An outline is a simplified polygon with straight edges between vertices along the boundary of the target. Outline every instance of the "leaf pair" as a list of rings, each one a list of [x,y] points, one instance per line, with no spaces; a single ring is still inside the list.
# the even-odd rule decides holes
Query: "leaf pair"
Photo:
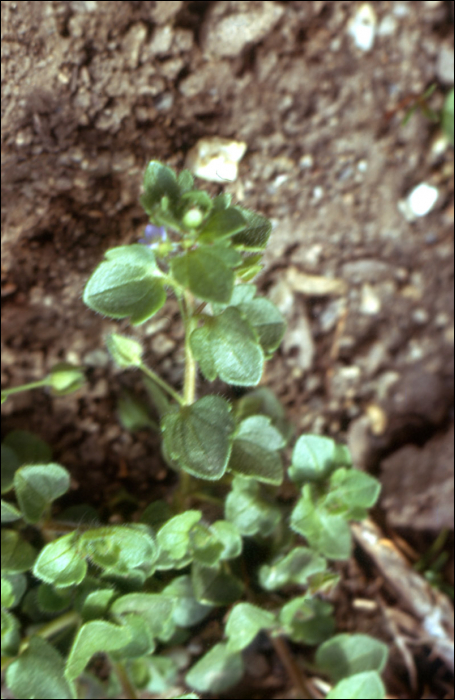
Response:
[[[209,395],[188,406],[181,407],[165,415],[162,422],[165,453],[183,470],[199,478],[211,480],[219,480],[227,470],[279,486],[283,477],[282,463],[278,450],[284,447],[285,441],[280,432],[272,425],[269,417],[261,415],[250,416],[244,419],[237,428],[228,403],[221,396]]]
[[[203,326],[193,331],[190,340],[193,353],[200,366],[202,373],[211,382],[218,376],[225,382],[240,386],[253,386],[258,383],[262,375],[264,360],[279,346],[285,329],[285,322],[277,308],[268,300],[254,297],[256,289],[254,285],[243,284],[234,288],[228,307],[217,304],[213,305],[215,316],[203,316]]]

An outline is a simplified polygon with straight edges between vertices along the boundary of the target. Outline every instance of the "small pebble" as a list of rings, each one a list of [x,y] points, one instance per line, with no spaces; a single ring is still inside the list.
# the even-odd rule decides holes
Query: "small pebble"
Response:
[[[437,188],[424,182],[416,186],[409,194],[405,200],[401,200],[398,204],[399,211],[404,215],[407,221],[413,221],[417,218],[424,216],[430,212],[434,207],[439,197],[439,192]]]
[[[368,284],[364,284],[361,293],[360,312],[367,315],[374,315],[378,313],[381,309],[381,301],[379,297],[372,286]]]
[[[310,154],[305,154],[300,158],[299,163],[300,168],[305,169],[311,168],[313,165],[313,156]]]
[[[397,22],[395,18],[390,15],[386,15],[381,21],[378,28],[378,36],[389,36],[394,34],[397,28]]]
[[[248,145],[244,142],[234,141],[218,137],[208,137],[200,139],[192,149],[188,152],[186,160],[186,166],[196,176],[209,181],[218,182],[232,182],[236,180],[238,175],[238,164],[245,153]]]
[[[453,48],[446,45],[442,45],[439,53],[436,66],[436,75],[443,84],[454,86],[454,55]]]
[[[371,50],[373,46],[376,32],[377,18],[374,10],[371,5],[365,3],[359,7],[355,15],[348,24],[348,34],[352,37],[355,44],[362,51],[367,52]]]

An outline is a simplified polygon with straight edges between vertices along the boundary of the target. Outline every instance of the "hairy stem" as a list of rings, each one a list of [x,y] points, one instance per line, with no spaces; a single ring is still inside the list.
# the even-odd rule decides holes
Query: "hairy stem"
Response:
[[[126,698],[134,700],[139,697],[133,685],[132,684],[125,667],[123,663],[119,662],[114,662],[109,656],[112,666],[116,673],[123,690],[123,693]]]
[[[159,386],[175,400],[182,406],[184,402],[181,396],[164,380],[152,370],[145,365],[141,364],[140,368],[147,376]]]
[[[286,641],[283,637],[268,635],[271,641],[292,682],[297,693],[295,698],[303,699],[312,698],[314,697],[307,685],[306,681],[290,651]]]
[[[196,362],[193,355],[190,344],[190,336],[197,322],[193,317],[194,307],[194,300],[192,296],[189,292],[184,292],[186,311],[184,319],[185,329],[185,373],[183,399],[185,405],[189,405],[193,404],[195,400],[196,380]]]
[[[49,377],[41,380],[18,386],[19,387],[14,387],[7,389],[2,389],[2,396],[7,396],[12,394],[17,393],[31,389],[43,387],[49,385]]]

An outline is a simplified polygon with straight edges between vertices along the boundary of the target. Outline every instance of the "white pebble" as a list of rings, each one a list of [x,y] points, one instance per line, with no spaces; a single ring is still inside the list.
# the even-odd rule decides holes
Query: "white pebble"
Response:
[[[405,200],[401,200],[398,204],[398,208],[408,221],[412,221],[429,213],[434,208],[439,196],[439,192],[437,188],[426,183],[419,183],[410,193]]]
[[[396,19],[390,15],[386,15],[381,21],[378,28],[378,32],[377,32],[379,36],[389,36],[393,35],[396,31],[398,25]]]
[[[238,163],[243,156],[247,148],[246,142],[239,142],[219,137],[207,137],[199,140],[193,148],[188,152],[186,162],[186,167],[192,171],[196,176],[209,181],[220,182],[228,181],[232,182],[237,179],[238,171]]]
[[[405,1],[403,2],[394,2],[392,6],[392,11],[395,16],[399,17],[403,17],[408,15],[410,10],[409,6],[409,2]]]
[[[367,52],[371,50],[373,46],[376,32],[377,18],[374,10],[371,5],[365,3],[359,7],[355,15],[350,21],[348,27],[348,32],[353,39],[356,46],[363,51]]]
[[[381,300],[380,298],[372,286],[368,284],[364,284],[361,291],[360,312],[366,315],[376,315],[381,309]]]
[[[310,154],[305,154],[300,158],[299,163],[300,168],[304,169],[311,168],[313,165],[313,156]]]

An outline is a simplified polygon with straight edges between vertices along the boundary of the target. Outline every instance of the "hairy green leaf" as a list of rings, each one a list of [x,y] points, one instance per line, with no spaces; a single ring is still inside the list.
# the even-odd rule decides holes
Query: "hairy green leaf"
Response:
[[[129,317],[133,326],[143,323],[156,313],[165,304],[166,296],[162,279],[162,274],[157,267],[153,251],[143,245],[134,244],[129,246],[124,246],[107,251],[106,256],[107,260],[102,262],[95,270],[86,285],[83,295],[83,301],[91,309],[112,318],[122,318]]]
[[[322,481],[339,467],[346,466],[351,466],[351,458],[347,447],[337,444],[333,439],[323,436],[307,434],[300,436],[295,445],[292,456],[292,464],[288,471],[289,477],[300,485],[308,481]]]
[[[201,511],[195,510],[189,510],[181,514],[176,515],[166,522],[160,529],[157,534],[157,542],[161,550],[169,554],[175,561],[183,558],[187,555],[189,548],[189,534],[193,526],[200,521],[202,515]]]
[[[181,627],[191,627],[197,624],[206,617],[213,608],[212,605],[200,603],[196,598],[194,593],[193,584],[190,576],[184,575],[173,579],[163,590],[162,594],[170,597],[174,602],[173,615],[174,623]]]
[[[226,469],[231,450],[234,428],[234,422],[230,412],[230,407],[226,400],[218,396],[208,395],[189,406],[182,406],[178,412],[165,415],[162,424],[165,447],[170,457],[178,463],[181,468],[193,475],[203,479],[216,480],[222,477]]]
[[[246,228],[232,238],[233,245],[241,247],[242,249],[255,251],[265,249],[271,232],[271,224],[269,220],[262,216],[252,211],[237,206],[236,208],[242,215],[247,222]]]
[[[276,617],[273,613],[269,612],[249,603],[239,603],[232,608],[227,621],[225,629],[225,633],[228,638],[228,648],[232,651],[240,651],[248,646],[262,629],[272,629],[276,624]]]
[[[244,216],[237,208],[230,207],[226,209],[217,210],[210,214],[199,232],[198,240],[204,243],[213,242],[225,238],[230,237],[246,228],[247,223]]]
[[[337,635],[320,646],[317,651],[315,660],[320,670],[328,675],[334,682],[348,676],[365,671],[375,671],[380,672],[384,669],[389,651],[387,645],[365,634],[352,634],[344,633]]]
[[[379,675],[376,671],[364,671],[356,674],[342,680],[336,684],[326,696],[326,700],[383,700],[386,696],[386,690],[382,681]]]
[[[175,628],[173,617],[175,605],[175,600],[172,598],[163,594],[159,594],[140,592],[135,593],[129,593],[116,599],[111,607],[110,613],[121,623],[125,617],[127,618],[132,614],[141,616],[146,623],[150,633],[153,638],[164,639],[168,638]]]
[[[17,659],[8,666],[6,673],[6,681],[8,687],[15,697],[22,698],[49,698],[53,700],[72,700],[77,697],[76,691],[70,679],[64,679],[64,662],[60,654],[47,640],[35,635],[31,637],[29,643]]]
[[[210,302],[228,302],[231,296],[234,282],[234,274],[231,268],[240,262],[240,256],[233,250],[226,249],[221,246],[201,246],[194,250],[188,251],[181,255],[172,258],[171,263],[172,274],[178,283],[187,288],[199,299]]]
[[[302,495],[292,512],[290,523],[292,529],[305,537],[314,549],[330,559],[347,559],[350,554],[352,541],[349,527],[345,518],[341,515],[332,515],[320,502],[314,503],[310,485],[304,485]]]
[[[244,667],[241,654],[230,651],[225,643],[220,643],[215,645],[212,649],[199,660],[185,676],[185,681],[189,686],[202,693],[217,694],[226,690],[236,684],[241,678],[244,672]]]
[[[256,478],[257,480],[276,485],[280,485],[283,478],[283,471],[281,459],[278,450],[284,446],[285,442],[281,434],[271,423],[271,418],[261,415],[249,417],[242,421],[236,432],[228,467],[230,471],[247,476]]]
[[[61,537],[46,545],[41,551],[33,567],[33,574],[38,578],[47,583],[62,587],[76,585],[82,582],[86,575],[87,571],[87,564],[84,558],[80,554],[78,550],[78,545],[79,535],[76,531]]]
[[[124,647],[131,640],[131,633],[125,625],[121,627],[106,621],[98,620],[83,624],[77,633],[68,658],[66,663],[65,676],[69,681],[75,680],[83,671],[92,657],[99,652],[109,652]]]
[[[63,467],[54,463],[21,466],[14,474],[14,484],[19,505],[26,521],[32,523],[38,522],[49,507],[52,502],[69,490],[70,478],[68,471]]]
[[[263,565],[259,571],[259,579],[261,586],[268,590],[277,590],[288,584],[292,584],[306,585],[310,576],[326,571],[327,567],[326,560],[311,549],[306,547],[296,547],[287,555],[278,556],[270,565]]]
[[[143,185],[144,192],[140,199],[142,206],[149,215],[152,215],[157,207],[161,204],[163,196],[172,201],[178,199],[180,192],[180,188],[174,171],[170,168],[157,161],[150,161],[147,166],[144,176]],[[188,184],[189,180],[187,175],[185,175],[183,185]]]
[[[230,605],[239,599],[244,594],[244,585],[241,580],[236,577],[225,566],[217,567],[212,567],[206,566],[198,562],[193,562],[192,566],[191,575],[195,596],[199,602],[216,606],[225,605]]]
[[[251,536],[259,533],[263,536],[267,536],[277,527],[281,517],[281,512],[279,508],[266,500],[260,493],[259,482],[238,476],[233,480],[232,490],[227,497],[225,505],[225,518],[235,524],[241,534],[247,536]]]
[[[213,374],[214,370],[224,382],[241,386],[252,386],[258,383],[262,375],[264,360],[264,355],[255,332],[237,309],[229,306],[224,312],[217,316],[204,318],[204,327],[196,329],[191,335],[190,342],[195,358],[200,362],[203,373],[208,372],[205,376],[210,380],[214,378]]]
[[[284,605],[280,613],[280,621],[283,625],[287,633],[293,641],[313,645],[318,644],[324,641],[333,634],[335,628],[335,624],[332,614],[332,606],[327,602],[306,594],[306,595],[295,598]]]

